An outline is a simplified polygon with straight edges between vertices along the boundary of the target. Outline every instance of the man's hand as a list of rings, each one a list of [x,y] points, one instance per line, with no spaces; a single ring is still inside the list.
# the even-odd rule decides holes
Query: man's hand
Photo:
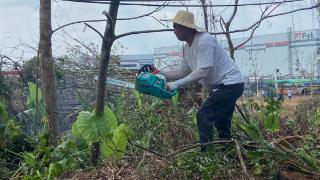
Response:
[[[177,89],[179,85],[178,84],[176,81],[174,82],[168,82],[167,85],[168,89],[172,91]]]

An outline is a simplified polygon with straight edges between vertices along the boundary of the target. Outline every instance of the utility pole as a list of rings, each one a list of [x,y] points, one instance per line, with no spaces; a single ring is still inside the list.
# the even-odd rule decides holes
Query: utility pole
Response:
[[[288,67],[289,77],[291,78],[293,76],[292,61],[292,42],[291,44],[292,40],[292,27],[288,27],[288,33],[287,31],[288,37]]]
[[[279,69],[275,69],[275,89],[277,94],[278,90],[278,85],[277,81],[278,79],[278,75]]]
[[[314,63],[315,62],[311,61],[311,97],[313,97],[313,86],[314,72]]]

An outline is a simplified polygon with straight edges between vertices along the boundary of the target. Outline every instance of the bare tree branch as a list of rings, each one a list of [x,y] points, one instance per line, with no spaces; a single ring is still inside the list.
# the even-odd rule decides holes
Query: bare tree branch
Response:
[[[108,23],[107,25],[109,26],[106,28],[110,28],[111,26],[111,28],[115,26],[115,23],[110,15],[107,11],[103,11],[102,14],[103,14],[107,17]],[[111,30],[114,31],[114,29]]]
[[[115,40],[123,37],[135,34],[150,33],[157,32],[172,31],[174,30],[172,29],[161,29],[157,30],[151,30],[139,31],[135,31],[122,34],[115,36]]]
[[[91,48],[81,41],[73,37],[68,33],[64,31],[65,34],[69,36],[69,38],[70,38],[75,41],[81,45],[91,53],[98,59],[99,58],[99,54],[96,52]]]
[[[249,175],[246,169],[246,168],[241,152],[240,146],[237,140],[234,139],[233,141],[234,141],[236,148],[239,160],[243,171],[246,176],[249,180],[254,180],[254,178]]]
[[[304,0],[288,0],[286,1],[267,2],[263,3],[249,3],[239,4],[236,6],[256,6],[272,4],[285,3],[298,2]],[[62,0],[64,1],[68,1],[84,3],[90,3],[105,4],[109,4],[112,2],[110,1],[92,0]],[[120,5],[140,6],[149,6],[158,7],[162,5],[157,4],[136,3],[120,3]],[[186,5],[170,4],[172,5],[167,5],[167,7],[202,7],[202,5]],[[209,5],[205,5],[205,7],[232,7],[236,5],[230,4],[223,4],[217,5],[207,4]]]
[[[250,34],[249,38],[247,38],[244,42],[240,44],[235,47],[234,46],[234,50],[238,50],[237,49],[245,44],[252,39],[253,36],[255,31],[260,25],[262,21],[256,25],[252,30]],[[261,15],[260,18],[261,20],[265,15],[265,14],[271,6],[268,6],[264,9],[266,10],[263,10]],[[281,5],[282,4],[279,4],[277,5],[269,12],[267,16],[271,14],[274,10],[277,10],[275,9]]]
[[[102,34],[96,29],[90,25],[86,23],[84,23],[84,24],[93,30],[97,33],[98,33],[101,38],[105,41],[105,40]]]
[[[205,28],[208,32],[209,31],[208,20],[207,7],[205,6],[206,4],[206,0],[200,0],[200,2],[202,6],[203,14],[204,16]]]
[[[105,19],[101,20],[87,20],[77,21],[69,23],[66,24],[59,27],[55,29],[54,29],[52,33],[54,33],[59,30],[65,27],[76,24],[83,23],[93,22],[97,22],[108,21]]]
[[[293,13],[300,11],[303,11],[312,9],[320,7],[320,3],[316,4],[316,5],[304,8],[301,8],[290,11],[285,12],[272,15],[266,16],[261,19],[260,19],[250,26],[246,28],[243,29],[233,30],[228,33],[235,33],[244,32],[249,30],[256,26],[258,24],[262,22],[260,21],[264,21],[263,20],[278,16],[280,16]],[[214,35],[225,34],[225,32],[217,32],[215,33],[211,32],[210,34]]]
[[[152,14],[161,10],[170,2],[166,2],[161,5],[163,6],[158,7],[152,11],[148,13],[138,16],[129,18],[119,18],[116,20],[129,20],[136,19],[152,15]]]
[[[227,21],[226,26],[227,28],[225,29],[229,29],[232,21],[233,21],[234,18],[238,9],[238,1],[240,0],[236,0],[235,3],[235,4],[234,8],[233,13],[230,18],[228,22]]]

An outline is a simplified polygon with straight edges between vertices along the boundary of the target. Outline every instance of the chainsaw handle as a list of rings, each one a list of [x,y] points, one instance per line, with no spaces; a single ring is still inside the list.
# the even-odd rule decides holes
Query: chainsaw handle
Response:
[[[160,71],[154,67],[154,66],[150,64],[145,64],[147,65],[143,65],[139,70],[137,74],[140,74],[142,72],[148,72],[154,74],[156,74]]]
[[[177,93],[177,89],[174,89],[171,93],[170,91],[171,97],[172,97],[176,95]]]

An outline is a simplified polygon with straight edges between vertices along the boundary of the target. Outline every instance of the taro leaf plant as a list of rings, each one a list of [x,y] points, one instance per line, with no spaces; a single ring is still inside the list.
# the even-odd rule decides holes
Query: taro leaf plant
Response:
[[[37,116],[36,115],[36,113],[38,113],[38,117],[40,117],[40,118],[44,116],[45,112],[44,108],[44,104],[43,99],[42,92],[38,87],[38,93],[35,91],[37,91],[37,87],[36,84],[32,83],[33,82],[28,82],[28,88],[27,103],[27,107],[31,112],[33,117]],[[36,109],[37,105],[39,109],[37,111]],[[37,104],[38,102],[38,106]]]
[[[277,101],[275,100],[271,97],[267,97],[266,99],[265,97],[265,102],[267,103],[266,110],[263,114],[263,120],[264,126],[268,132],[269,131],[273,133],[279,131],[280,127],[280,115],[281,105],[281,101]]]
[[[81,111],[78,116],[76,121],[72,127],[72,133],[77,137],[84,139],[88,144],[97,143],[101,143],[101,152],[104,157],[112,157],[116,159],[120,159],[125,153],[125,150],[131,134],[127,125],[123,124],[118,125],[118,122],[116,116],[110,108],[106,106],[103,115],[97,115],[96,113],[92,113],[87,111]]]
[[[28,82],[28,87],[27,104],[26,103],[27,108],[28,109],[22,112],[17,115],[17,119],[21,124],[23,129],[27,134],[36,136],[41,129],[42,129],[41,124],[39,120],[43,120],[41,121],[44,122],[45,116],[44,102],[41,90],[40,91],[39,87],[37,91],[37,85],[31,82]]]

